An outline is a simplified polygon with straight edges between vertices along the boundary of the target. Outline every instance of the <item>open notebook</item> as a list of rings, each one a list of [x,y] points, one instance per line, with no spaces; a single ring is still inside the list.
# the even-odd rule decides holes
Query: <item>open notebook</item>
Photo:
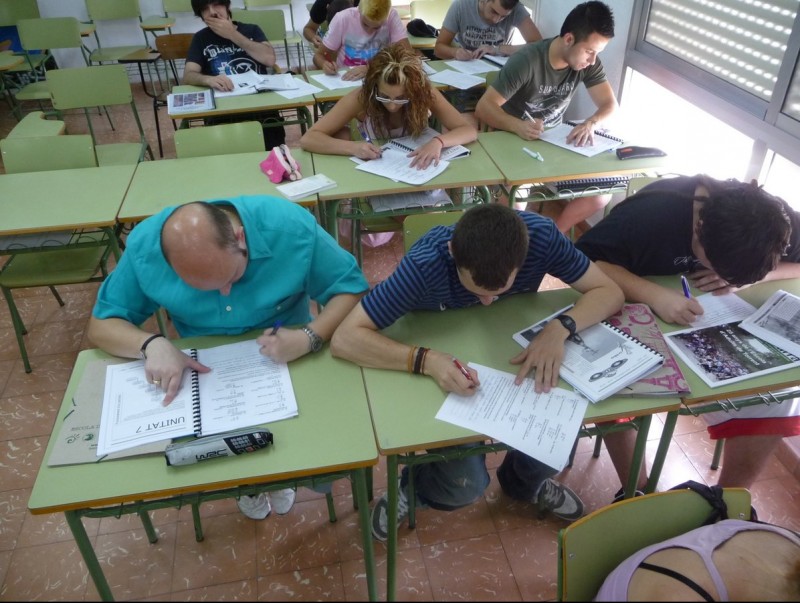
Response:
[[[386,143],[387,145],[402,151],[410,152],[426,144],[436,136],[442,134],[432,128],[428,127],[417,138],[409,136],[393,139]],[[440,155],[440,159],[449,161],[455,159],[469,156],[471,151],[462,145],[456,145],[447,148],[442,151]]]

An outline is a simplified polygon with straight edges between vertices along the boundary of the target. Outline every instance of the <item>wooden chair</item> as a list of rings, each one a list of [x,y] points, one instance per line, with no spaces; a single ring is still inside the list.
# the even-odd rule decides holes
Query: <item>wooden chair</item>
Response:
[[[711,507],[705,499],[689,489],[662,492],[629,499],[604,507],[576,521],[558,533],[558,574],[557,601],[589,601],[593,599],[608,574],[633,553],[647,546],[672,538],[701,526],[711,513]],[[751,498],[748,490],[741,488],[724,489],[723,495],[730,518],[749,520],[751,513]]]
[[[133,96],[125,65],[116,64],[52,70],[47,74],[53,107],[60,112],[76,109],[83,109],[90,133],[95,144],[99,166],[137,163],[143,160],[146,153],[153,160],[153,153],[146,138]],[[99,144],[95,134],[89,109],[100,106],[109,107],[127,105],[138,128],[139,140],[135,142],[123,142]]]
[[[144,40],[143,45],[103,46],[100,37],[99,30],[104,29],[104,25],[109,25],[113,22],[122,22],[128,20],[136,20],[141,27],[142,19],[138,0],[85,0],[87,12],[91,23],[95,27],[93,32],[97,47],[89,53],[89,64],[95,64],[112,63],[134,52],[149,48],[146,33],[142,32]],[[111,33],[107,37],[111,39]]]
[[[180,84],[182,77],[182,69],[194,34],[186,33],[171,33],[158,36],[156,40],[156,49],[160,54],[167,67],[165,71],[166,82],[165,89],[159,94],[153,97],[153,109],[160,157],[163,157],[163,146],[158,113],[160,107],[167,107],[167,97],[171,90],[171,83],[170,72],[176,85]],[[176,121],[172,119],[173,130],[177,130]]]
[[[48,286],[60,306],[65,305],[55,286],[102,281],[108,274],[107,261],[112,249],[110,236],[96,229],[80,229],[73,231],[50,233],[44,236],[29,236],[25,240],[15,237],[13,241],[0,238],[0,247],[10,258],[0,269],[0,287],[8,307],[26,373],[32,372],[24,340],[27,331],[12,294],[14,289]],[[62,135],[45,137],[25,137],[5,138],[0,144],[5,169],[8,174],[49,170],[97,167],[97,162],[91,135]]]
[[[179,129],[175,134],[176,157],[182,158],[239,153],[266,151],[261,124],[256,121],[244,121],[191,128]]]

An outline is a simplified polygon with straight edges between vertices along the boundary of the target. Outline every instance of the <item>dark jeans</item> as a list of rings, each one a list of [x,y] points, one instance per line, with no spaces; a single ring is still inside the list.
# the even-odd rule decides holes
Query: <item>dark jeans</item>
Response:
[[[535,502],[535,498],[542,483],[548,478],[555,476],[558,471],[523,453],[515,450],[509,450],[497,471],[498,480],[504,493],[514,499],[527,502]]]

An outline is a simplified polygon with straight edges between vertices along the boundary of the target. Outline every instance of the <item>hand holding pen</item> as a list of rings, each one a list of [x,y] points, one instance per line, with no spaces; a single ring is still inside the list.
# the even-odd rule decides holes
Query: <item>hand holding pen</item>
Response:
[[[357,144],[355,155],[358,159],[368,160],[377,159],[382,156],[382,151],[379,147],[375,145],[368,133],[364,128],[359,125],[359,133],[364,142]]]
[[[521,119],[521,126],[517,133],[519,137],[525,140],[535,140],[539,138],[544,129],[543,120],[536,120],[527,110],[523,112]]]
[[[478,387],[478,384],[475,377],[473,375],[456,357],[452,357],[451,359],[454,365],[465,378],[470,382],[469,389],[474,389]]]

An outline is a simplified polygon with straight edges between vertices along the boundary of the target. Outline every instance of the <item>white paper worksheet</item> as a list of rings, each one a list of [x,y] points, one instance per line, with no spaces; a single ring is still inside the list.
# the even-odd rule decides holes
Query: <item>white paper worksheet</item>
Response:
[[[473,396],[461,396],[450,392],[435,418],[490,436],[513,447],[557,470],[565,467],[585,414],[589,402],[577,394],[562,388],[552,388],[550,392],[537,394],[534,390],[533,380],[528,378],[519,386],[514,384],[515,374],[472,363],[468,366],[478,371],[480,386]]]

